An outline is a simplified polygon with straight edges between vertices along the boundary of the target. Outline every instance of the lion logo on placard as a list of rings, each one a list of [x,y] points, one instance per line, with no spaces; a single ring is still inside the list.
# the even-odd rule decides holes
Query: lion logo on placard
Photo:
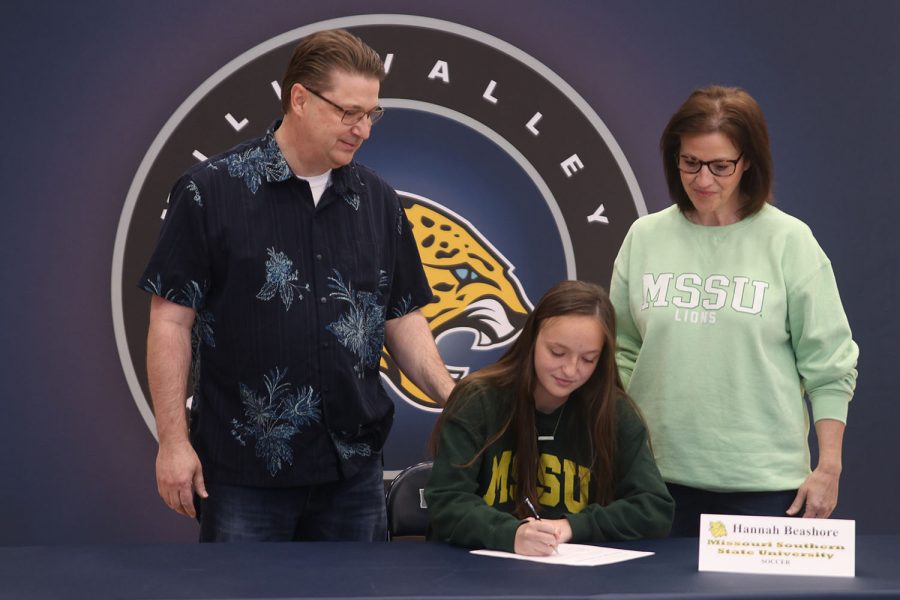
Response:
[[[717,538],[720,537],[727,536],[727,529],[724,523],[720,521],[714,521],[709,524],[709,529],[712,536]]]
[[[421,309],[436,340],[450,332],[466,330],[475,335],[472,350],[478,351],[508,345],[518,334],[532,306],[514,272],[514,267],[470,222],[439,204],[411,193],[399,192],[418,247],[425,272],[436,300]],[[437,408],[437,404],[409,380],[400,370],[385,349],[381,362],[382,374],[407,401],[428,408]],[[466,375],[470,370],[467,365],[447,365],[456,380]]]

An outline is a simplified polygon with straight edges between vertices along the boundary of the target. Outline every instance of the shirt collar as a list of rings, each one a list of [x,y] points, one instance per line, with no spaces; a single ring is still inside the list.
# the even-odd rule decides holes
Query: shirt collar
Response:
[[[294,175],[287,163],[274,137],[275,132],[282,123],[282,119],[276,119],[261,140],[261,146],[273,157],[276,168],[266,171],[266,182],[275,183],[281,182],[291,179]],[[349,202],[352,197],[359,197],[364,187],[358,165],[352,160],[349,164],[332,170],[332,185],[336,194]]]

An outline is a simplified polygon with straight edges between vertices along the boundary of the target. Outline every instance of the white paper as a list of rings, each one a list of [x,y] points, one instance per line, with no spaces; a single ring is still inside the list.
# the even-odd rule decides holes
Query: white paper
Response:
[[[588,545],[563,543],[558,546],[558,552],[547,556],[528,556],[500,551],[484,550],[473,550],[470,554],[531,561],[549,564],[577,566],[597,566],[615,563],[653,555],[653,552],[632,551]]]

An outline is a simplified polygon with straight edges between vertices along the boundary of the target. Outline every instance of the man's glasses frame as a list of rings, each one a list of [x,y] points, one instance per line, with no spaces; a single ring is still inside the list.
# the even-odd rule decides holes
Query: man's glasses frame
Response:
[[[367,112],[356,109],[347,109],[327,98],[320,93],[308,87],[304,88],[314,95],[332,106],[342,112],[341,122],[345,125],[355,125],[361,121],[364,117],[368,117],[370,125],[374,125],[384,115],[384,108],[379,105]]]

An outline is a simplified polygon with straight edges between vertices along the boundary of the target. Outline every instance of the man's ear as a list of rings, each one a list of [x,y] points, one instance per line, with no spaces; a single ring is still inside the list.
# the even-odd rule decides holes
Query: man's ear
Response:
[[[291,111],[301,116],[309,96],[309,93],[303,85],[299,83],[294,83],[290,89],[290,94],[291,98],[290,107]]]

